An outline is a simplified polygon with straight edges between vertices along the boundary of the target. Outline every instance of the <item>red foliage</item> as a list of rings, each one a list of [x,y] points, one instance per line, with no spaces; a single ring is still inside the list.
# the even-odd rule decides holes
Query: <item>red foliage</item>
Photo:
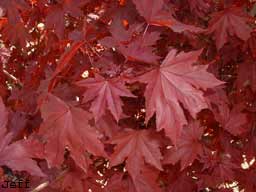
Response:
[[[233,188],[250,192],[256,191],[256,104],[256,64],[255,1],[221,0],[0,0],[0,153],[0,191],[91,192],[124,192],[202,192],[233,191]],[[2,189],[3,183],[16,180],[29,180],[31,188]]]

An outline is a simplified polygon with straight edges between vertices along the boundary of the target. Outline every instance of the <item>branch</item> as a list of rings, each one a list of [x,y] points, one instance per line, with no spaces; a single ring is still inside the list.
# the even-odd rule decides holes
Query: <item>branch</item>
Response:
[[[17,78],[8,72],[7,70],[3,69],[3,73],[8,77],[11,79],[20,86],[23,87],[23,85],[21,81]]]
[[[29,192],[39,192],[41,191],[50,185],[51,183],[50,181],[46,181],[40,184],[32,190]],[[52,183],[57,181],[61,179],[69,170],[70,169],[66,169],[62,171],[54,180],[53,182],[52,180]]]

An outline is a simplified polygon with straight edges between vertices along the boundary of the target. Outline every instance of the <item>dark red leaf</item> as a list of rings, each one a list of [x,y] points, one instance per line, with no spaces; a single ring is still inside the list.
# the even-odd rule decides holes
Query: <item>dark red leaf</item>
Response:
[[[41,107],[41,111],[43,120],[44,120],[40,128],[40,133],[44,136],[46,140],[46,144],[45,149],[46,158],[50,166],[60,166],[64,160],[65,149],[71,150],[71,156],[80,167],[85,171],[88,169],[89,160],[86,156],[86,151],[93,154],[99,156],[104,155],[104,151],[103,144],[99,140],[99,135],[96,130],[91,127],[88,123],[90,117],[89,113],[88,113],[80,108],[70,106],[60,99],[54,95],[48,94],[46,98]]]

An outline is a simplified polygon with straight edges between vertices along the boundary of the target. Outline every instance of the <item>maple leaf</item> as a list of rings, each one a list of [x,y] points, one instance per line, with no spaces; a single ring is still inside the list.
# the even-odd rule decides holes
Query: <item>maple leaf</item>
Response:
[[[7,18],[5,17],[1,17],[0,20],[0,30],[2,30],[2,29],[8,22]],[[1,7],[0,9],[1,10]],[[0,13],[1,15],[1,12]]]
[[[199,16],[199,17],[203,17],[209,12],[210,6],[205,0],[189,0],[188,3],[189,3],[191,12],[192,12]]]
[[[139,23],[129,24],[129,28],[128,29],[125,27],[123,22],[128,20],[129,16],[130,15],[125,14],[124,10],[120,10],[120,12],[117,12],[113,18],[113,20],[109,28],[109,32],[110,32],[113,38],[119,42],[124,43],[128,42],[132,39],[132,35],[136,33],[139,34],[141,31],[142,33],[143,28],[142,28],[144,24],[143,23]]]
[[[225,114],[225,111],[227,111],[229,107],[229,101],[225,91],[222,86],[220,86],[213,89],[211,90],[213,91],[212,93],[208,93],[206,96],[207,101],[209,105],[209,107],[214,113],[215,115],[215,112],[222,114]],[[216,111],[216,106],[219,109],[217,110]]]
[[[171,192],[176,192],[193,191],[197,191],[196,189],[196,185],[194,181],[191,177],[187,170],[180,171],[180,166],[176,165],[174,166],[168,165],[170,166],[165,166],[165,174],[166,174],[164,178],[165,182],[168,186],[167,185],[166,191]]]
[[[147,84],[145,93],[146,103],[146,122],[156,113],[156,118],[157,130],[161,130],[164,129],[167,136],[171,138],[174,144],[180,135],[183,125],[187,124],[187,121],[180,103],[189,111],[191,115],[195,118],[197,113],[201,110],[208,107],[202,91],[198,89],[206,90],[208,88],[212,88],[224,83],[215,78],[212,74],[206,71],[208,65],[191,65],[196,62],[202,51],[195,51],[187,53],[180,52],[178,55],[176,50],[171,50],[164,60],[161,66],[158,68],[146,73],[138,78],[138,80]]]
[[[71,151],[71,156],[78,165],[86,172],[87,166],[87,161],[85,155],[85,150],[86,150],[94,155],[104,156],[104,150],[103,145],[98,139],[99,135],[97,133],[93,128],[88,125],[88,119],[90,116],[87,112],[79,108],[70,106],[60,99],[52,94],[48,94],[46,99],[43,103],[41,107],[41,112],[43,120],[44,120],[40,128],[39,133],[45,137],[47,142],[45,148],[46,158],[50,166],[57,166],[61,165],[64,159],[64,155],[66,147]]]
[[[96,128],[100,131],[104,133],[108,138],[112,138],[116,133],[118,133],[119,130],[120,132],[120,128],[115,121],[112,116],[108,113],[105,115],[101,117],[103,118],[100,118],[98,122],[95,123],[95,128]]]
[[[216,183],[216,181],[222,182],[227,181],[233,181],[233,180],[235,177],[235,169],[239,169],[237,168],[241,166],[236,165],[232,160],[232,156],[229,154],[224,154],[226,153],[219,154],[215,152],[209,151],[207,151],[207,152],[204,156],[200,158],[200,160],[204,165],[203,170],[204,172],[205,170],[208,175],[210,173],[212,177],[213,177],[217,180],[213,180],[210,182]]]
[[[171,13],[163,9],[164,7],[164,1],[162,0],[133,0],[134,4],[135,4],[138,11],[145,19],[149,25],[161,26],[165,26],[170,28],[175,32],[176,32],[180,33],[185,31],[198,32],[204,31],[200,28],[189,25],[184,24],[178,21],[173,17]]]
[[[136,192],[161,192],[161,190],[158,184],[157,185],[158,174],[159,176],[159,171],[152,168],[145,164],[143,165],[141,165],[141,171],[136,177],[132,176],[134,186],[136,190]]]
[[[5,135],[7,131],[6,126],[7,126],[8,118],[8,113],[3,102],[2,98],[0,96],[0,115],[1,113],[0,118],[0,138],[3,138]]]
[[[107,191],[115,192],[119,192],[120,190],[124,192],[131,192],[136,191],[136,190],[132,182],[131,178],[126,176],[122,173],[116,173],[108,180],[108,184],[105,189],[104,192],[109,192]]]
[[[196,191],[196,186],[193,180],[190,176],[188,176],[187,172],[183,172],[177,176],[178,175],[174,172],[175,177],[175,181],[174,179],[170,184],[170,186],[168,192],[177,192],[192,191]]]
[[[46,190],[53,189],[64,191],[75,192],[83,192],[93,190],[91,191],[99,192],[104,190],[101,188],[101,184],[96,181],[97,180],[104,179],[99,175],[98,175],[96,170],[94,169],[89,169],[87,173],[85,174],[83,170],[76,166],[75,162],[71,159],[67,158],[65,162],[65,163],[68,168],[68,169],[63,170],[59,171],[58,169],[54,169],[55,171],[60,172],[57,176],[57,180],[55,176],[55,181],[52,185],[48,185],[50,186],[50,188]],[[57,175],[53,171],[54,170],[49,170],[51,171],[50,175],[55,175]]]
[[[31,87],[27,87],[29,88],[18,89],[14,89],[12,92],[12,93],[9,98],[9,101],[19,101],[23,104],[20,105],[20,109],[23,111],[25,111],[32,114],[36,110],[37,106],[37,100],[36,102],[37,97],[37,93],[33,91],[32,91]]]
[[[205,31],[204,29],[191,25],[186,24],[181,22],[177,20],[173,17],[172,16],[173,23],[170,28],[175,32],[177,33],[181,33],[187,31],[189,31],[195,33],[200,33]]]
[[[140,172],[142,165],[144,161],[149,164],[162,171],[162,166],[160,161],[162,157],[160,150],[160,143],[156,135],[152,131],[146,130],[137,131],[135,130],[129,130],[111,139],[111,143],[117,145],[114,151],[110,158],[110,162],[111,166],[115,166],[122,163],[126,160],[126,166],[128,171],[133,178],[137,177]]]
[[[124,81],[120,78],[113,78],[109,80],[108,80],[101,76],[97,74],[96,73],[95,78],[90,78],[76,82],[76,85],[83,87],[89,88],[83,95],[84,97],[83,102],[87,102],[93,100],[94,100],[91,104],[90,110],[91,110],[94,115],[96,121],[98,121],[105,113],[107,108],[109,110],[114,117],[117,122],[120,118],[122,113],[122,105],[121,96],[126,97],[135,97],[134,95],[130,93],[130,91],[126,88],[125,87]]]
[[[170,18],[170,13],[167,13],[169,12],[163,10],[164,2],[163,0],[157,0],[159,1],[151,0],[150,1],[144,0],[140,0],[142,1],[137,0],[133,0],[134,4],[135,4],[137,9],[140,14],[144,17],[148,24],[152,25],[161,26],[170,26],[172,25],[172,21]]]
[[[242,107],[241,109],[241,105],[235,105],[231,110],[228,108],[224,108],[227,110],[225,111],[223,110],[221,111],[225,113],[215,113],[216,120],[221,123],[221,124],[225,130],[226,130],[230,133],[236,136],[246,132],[246,127],[248,122],[247,117],[245,113],[241,113]]]
[[[8,21],[3,30],[4,40],[5,38],[7,42],[8,41],[13,44],[18,43],[23,47],[26,47],[27,42],[32,40],[32,38],[25,27],[21,17],[19,11],[26,10],[28,7],[27,3],[23,0],[4,0],[0,2],[0,7],[2,7],[6,9],[8,18]],[[16,32],[19,31],[19,33]]]
[[[115,192],[123,191],[126,192],[161,192],[160,188],[156,183],[158,175],[158,172],[149,167],[144,165],[141,168],[143,171],[135,178],[134,179],[124,173],[117,173],[112,176],[108,181],[108,184],[105,189],[104,192],[110,192],[108,191]]]
[[[160,57],[154,54],[153,53],[153,47],[151,46],[155,45],[157,40],[159,39],[160,33],[156,32],[152,32],[150,33],[146,33],[142,36],[140,36],[136,38],[132,41],[128,43],[124,43],[120,41],[119,37],[114,38],[110,37],[107,37],[101,40],[101,44],[105,46],[110,48],[115,47],[125,56],[126,60],[140,62],[150,64],[157,64]]]
[[[243,188],[246,192],[254,192],[256,189],[256,185],[255,181],[256,173],[255,168],[247,170],[245,170],[241,171],[243,172],[239,174],[239,178],[241,178],[241,184]]]
[[[27,9],[28,9],[28,4],[23,0],[1,0],[0,5],[0,7],[4,8],[7,11],[8,21],[11,25],[14,25],[21,20],[20,14],[19,11],[23,11]]]
[[[46,19],[46,24],[47,28],[52,29],[54,29],[54,31],[60,39],[64,36],[65,26],[65,13],[61,7],[57,7],[52,8],[51,12],[48,15]]]
[[[14,24],[9,23],[4,27],[3,32],[3,38],[13,44],[17,44],[16,43],[23,47],[26,47],[27,43],[28,42],[32,40],[32,39],[31,35],[30,35],[22,22],[18,22]],[[19,31],[19,33],[16,32]]]
[[[243,89],[247,87],[248,85],[254,91],[256,91],[256,65],[254,61],[249,59],[243,63],[241,63],[238,67],[238,75],[237,79],[236,84],[238,88],[239,89]]]
[[[50,84],[49,82],[48,90],[52,90],[56,83],[56,79],[57,75],[65,70],[66,71],[68,71],[70,68],[71,67],[69,63],[74,56],[84,43],[82,42],[74,42],[68,50],[64,52],[57,64],[57,66],[55,70],[52,75],[51,80]]]
[[[220,179],[215,176],[208,175],[207,173],[205,174],[199,174],[195,175],[200,179],[197,182],[198,189],[202,189],[200,190],[207,188],[207,187],[211,187],[213,188],[218,185],[219,185]]]
[[[77,52],[84,43],[82,42],[74,42],[67,51],[64,52],[59,61],[57,65],[56,69],[52,75],[54,77],[55,77],[66,68],[67,68],[67,65]]]
[[[254,32],[252,32],[251,35],[250,39],[246,42],[245,47],[246,48],[248,48],[250,53],[251,53],[252,58],[254,58],[255,60],[256,56],[256,33]]]
[[[182,170],[189,166],[193,163],[195,159],[198,159],[198,155],[199,156],[203,154],[203,147],[200,141],[201,137],[203,134],[203,127],[199,126],[199,122],[191,122],[187,127],[183,129],[181,136],[178,140],[177,142],[177,146],[170,149],[165,157],[164,163],[168,163],[175,164],[179,161],[181,161],[181,170]]]
[[[157,61],[160,57],[156,55],[153,54],[153,49],[152,45],[154,45],[159,38],[159,35],[161,35],[157,32],[153,32],[151,33],[147,33],[143,36],[141,36],[127,45],[123,45],[121,44],[118,49],[119,49],[121,53],[125,56],[127,60],[141,62],[152,64],[156,64],[158,63]]]
[[[46,26],[50,29],[54,29],[55,32],[60,39],[64,36],[65,29],[65,25],[66,21],[65,22],[66,14],[69,14],[74,17],[78,17],[82,15],[82,10],[81,12],[80,6],[81,6],[86,3],[86,1],[82,3],[82,0],[61,0],[55,5],[50,7],[49,12],[47,15],[46,20]]]
[[[0,62],[4,64],[6,64],[7,63],[9,58],[10,58],[11,52],[11,51],[4,47],[3,47],[1,48],[0,49]]]
[[[116,19],[112,21],[114,22],[112,23],[111,24],[111,25],[109,29],[110,32],[113,38],[119,42],[129,42],[131,40],[134,28],[128,28],[133,30],[126,30],[125,27],[124,27],[121,19]]]
[[[25,115],[21,113],[17,112],[14,112],[9,114],[9,128],[11,133],[12,131],[14,138],[23,132],[27,123],[27,119]]]
[[[82,173],[78,171],[72,170],[73,171],[69,171],[66,173],[64,175],[55,185],[54,188],[61,189],[64,191],[69,191],[71,190],[77,192],[82,192],[86,191],[86,186],[84,181],[85,177],[86,176]]]
[[[222,127],[230,133],[236,136],[246,132],[247,123],[248,123],[247,117],[245,113],[241,113],[242,109],[243,111],[243,106],[240,104],[233,106],[232,110],[230,110],[229,103],[228,99],[224,90],[220,87],[216,89],[215,88],[215,92],[209,95],[207,95],[207,99],[209,104],[209,108],[210,108],[214,115],[216,120],[222,125]]]
[[[126,0],[110,1],[76,0],[0,0],[0,93],[8,108],[0,100],[0,178],[11,180],[16,178],[29,179],[33,191],[40,189],[49,192],[71,191],[116,192],[170,192],[215,191],[230,192],[234,189],[224,189],[226,183],[237,182],[241,191],[255,191],[256,122],[255,49],[256,45],[254,28],[254,18],[247,15],[255,16],[256,7],[252,1],[238,0],[213,1],[209,0]],[[1,189],[5,191],[25,191],[22,189]],[[228,81],[225,85],[214,76]],[[46,181],[48,186],[44,189],[41,188]],[[205,47],[204,51],[192,51]],[[244,170],[245,158],[248,166]],[[209,69],[207,62],[211,62]]]
[[[235,36],[239,38],[244,41],[246,41],[250,38],[250,34],[252,30],[248,25],[246,22],[248,21],[248,17],[239,7],[237,8],[231,7],[233,8],[228,8],[224,10],[217,13],[214,13],[210,22],[209,23],[208,32],[206,33],[214,33],[215,37],[216,45],[218,50],[222,48],[224,44],[228,42],[228,36]]]
[[[32,155],[30,154],[30,150],[23,145],[23,141],[22,140],[11,143],[11,142],[13,138],[13,134],[11,133],[7,133],[7,128],[6,128],[8,120],[8,114],[1,97],[0,100],[0,141],[1,139],[0,146],[0,165],[3,166],[7,166],[13,170],[20,171],[26,171],[33,175],[42,177],[45,176],[37,165],[35,161],[32,160]]]
[[[255,152],[256,154],[256,147],[255,149],[256,143],[256,137],[254,136],[252,136],[248,138],[248,141],[245,146],[244,151],[246,155],[247,159],[253,159],[254,157]],[[253,130],[254,129],[256,125],[255,124],[251,125],[253,126]]]

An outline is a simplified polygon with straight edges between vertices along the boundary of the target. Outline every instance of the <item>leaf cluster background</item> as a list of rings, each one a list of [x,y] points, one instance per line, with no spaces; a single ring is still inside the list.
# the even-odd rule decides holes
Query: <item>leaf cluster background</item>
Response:
[[[31,187],[27,189],[0,189],[0,191],[35,192],[41,191],[50,192],[115,192],[119,191],[130,192],[231,192],[235,191],[252,192],[256,191],[256,169],[255,165],[256,145],[256,40],[255,25],[256,5],[254,1],[244,0],[0,0],[0,179],[0,184],[7,180],[29,179]]]

